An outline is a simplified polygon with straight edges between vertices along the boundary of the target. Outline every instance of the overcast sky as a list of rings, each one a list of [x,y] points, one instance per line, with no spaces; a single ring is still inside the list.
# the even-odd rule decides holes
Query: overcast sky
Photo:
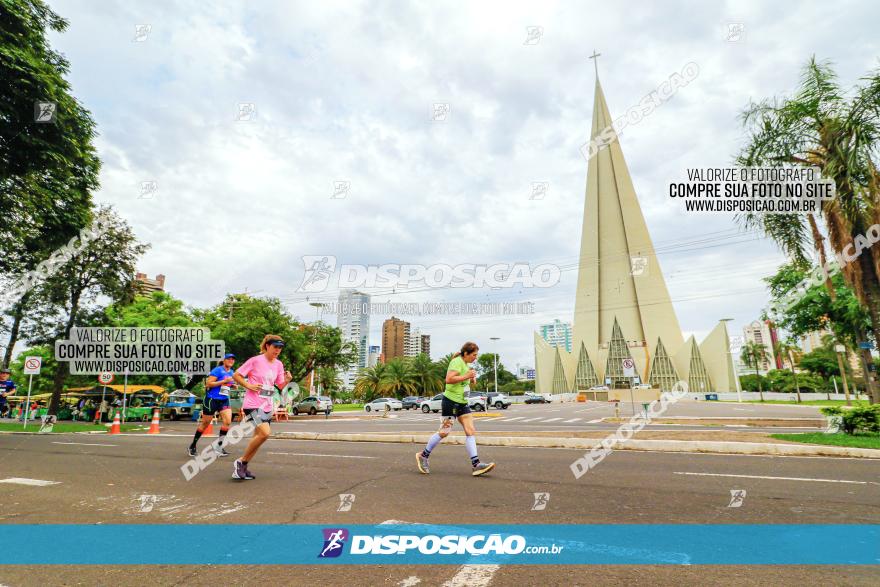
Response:
[[[687,215],[664,195],[670,181],[682,178],[687,168],[729,165],[744,137],[737,117],[750,100],[790,94],[809,55],[833,61],[846,87],[878,65],[880,9],[876,3],[665,2],[661,3],[554,2],[109,2],[50,0],[50,5],[70,22],[70,30],[51,41],[70,60],[73,91],[97,121],[102,186],[95,199],[112,204],[152,246],[139,268],[150,275],[165,273],[167,291],[191,305],[216,305],[228,291],[280,297],[302,320],[316,317],[299,288],[303,274],[302,255],[334,255],[339,264],[549,262],[571,267],[579,251],[586,164],[578,149],[589,137],[595,75],[589,54],[600,50],[599,73],[612,116],[618,117],[690,61],[699,65],[699,77],[621,137],[621,144],[656,248],[669,251],[659,256],[683,331],[702,337],[723,317],[734,318],[731,335],[758,316],[768,297],[761,281],[783,260],[773,243],[739,232],[730,216]],[[484,351],[499,350],[506,365],[533,364],[532,331],[553,318],[571,320],[576,272],[568,269],[557,286],[549,289],[438,291],[374,296],[374,301],[510,300],[535,302],[533,316],[409,318],[431,336],[433,358],[457,349],[464,340],[476,340]],[[546,198],[530,199],[532,182],[549,182]],[[382,316],[372,316],[371,344],[379,344]],[[450,105],[445,121],[432,121],[434,103]],[[237,121],[241,103],[254,104],[256,117]],[[345,198],[331,198],[338,181],[351,182]],[[728,40],[730,23],[743,25],[737,41]],[[154,182],[158,190],[143,198],[141,182]],[[542,27],[539,39],[529,38],[528,27]],[[137,38],[136,25],[149,25],[148,33]],[[332,287],[318,297],[335,299]]]

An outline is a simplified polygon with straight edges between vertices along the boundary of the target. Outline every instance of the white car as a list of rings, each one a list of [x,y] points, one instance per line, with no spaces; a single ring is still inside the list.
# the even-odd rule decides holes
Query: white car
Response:
[[[427,413],[432,412],[436,413],[440,411],[442,402],[443,394],[438,394],[433,397],[429,399],[422,402],[420,408],[423,413]]]
[[[420,408],[423,413],[427,413],[432,412],[436,413],[441,410],[442,404],[443,394],[438,394],[430,399],[422,402]],[[486,411],[486,400],[484,396],[472,395],[469,394],[467,399],[469,407],[474,411]]]
[[[367,412],[376,411],[388,411],[393,410],[397,411],[401,410],[403,406],[401,401],[394,398],[377,398],[364,406],[364,410]]]

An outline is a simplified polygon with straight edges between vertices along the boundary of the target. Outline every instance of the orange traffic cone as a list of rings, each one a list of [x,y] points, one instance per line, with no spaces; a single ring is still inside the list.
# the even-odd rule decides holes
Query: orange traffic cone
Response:
[[[160,418],[158,409],[153,411],[153,418],[149,429],[148,434],[160,434],[159,424]]]
[[[109,434],[117,434],[121,433],[120,422],[120,415],[118,411],[116,411],[114,417],[114,418]]]
[[[208,424],[208,425],[204,430],[202,434],[202,436],[213,436],[213,427],[212,427],[214,419],[212,417],[212,419]]]

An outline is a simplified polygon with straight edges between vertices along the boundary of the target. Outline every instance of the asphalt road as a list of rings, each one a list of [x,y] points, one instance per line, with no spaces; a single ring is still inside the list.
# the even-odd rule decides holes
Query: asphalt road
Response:
[[[220,460],[187,483],[181,473],[187,440],[177,437],[56,435],[50,436],[0,435],[1,478],[15,477],[57,482],[47,487],[0,483],[0,523],[196,523],[373,524],[394,520],[416,523],[557,524],[604,523],[787,523],[880,524],[880,485],[875,462],[847,459],[616,452],[578,481],[571,473],[568,465],[582,453],[570,450],[485,447],[480,456],[499,464],[487,477],[471,478],[464,447],[440,446],[431,458],[432,475],[419,475],[414,464],[415,446],[403,444],[269,440],[251,467],[259,479],[240,483],[231,479],[231,458]],[[494,568],[460,566],[260,567],[161,566],[153,567],[48,567],[0,566],[1,585],[135,585],[147,581],[160,585],[238,584],[254,580],[311,585],[587,585],[606,584],[797,585],[808,581],[858,585],[876,584],[878,567],[715,567],[513,566]],[[532,511],[534,492],[551,494],[545,511]],[[742,507],[728,508],[733,489],[747,491]],[[356,496],[351,511],[339,512],[340,493]],[[244,445],[230,448],[238,456]]]
[[[586,402],[588,403],[514,404],[504,411],[492,408],[487,412],[491,417],[477,419],[477,431],[502,432],[615,430],[620,424],[601,421],[615,415],[613,406],[605,402]],[[645,430],[707,430],[704,426],[689,424],[691,418],[719,418],[715,429],[722,430],[726,428],[740,432],[793,432],[816,431],[816,426],[805,427],[803,422],[794,422],[792,427],[748,426],[738,419],[749,418],[814,419],[818,422],[822,417],[817,408],[803,406],[735,404],[708,402],[682,401],[671,406],[663,416],[680,419],[673,424],[654,423],[646,426]],[[424,414],[417,410],[403,410],[389,413],[388,417],[356,411],[335,412],[328,418],[322,415],[312,416],[302,415],[294,417],[288,422],[273,422],[273,429],[283,431],[336,432],[426,432],[436,430],[441,416],[433,413]],[[162,432],[192,434],[195,423],[182,422],[162,422]],[[628,417],[633,413],[630,404],[621,404],[621,417]],[[731,418],[730,424],[723,424],[725,418]],[[642,410],[638,403],[635,409]]]

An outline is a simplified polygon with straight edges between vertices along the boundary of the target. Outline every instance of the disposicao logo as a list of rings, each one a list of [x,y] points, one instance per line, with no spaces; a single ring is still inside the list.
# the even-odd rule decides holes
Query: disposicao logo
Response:
[[[326,528],[322,530],[324,537],[323,547],[318,556],[320,558],[328,558],[337,557],[342,554],[344,545],[349,536],[349,530],[342,528]]]

